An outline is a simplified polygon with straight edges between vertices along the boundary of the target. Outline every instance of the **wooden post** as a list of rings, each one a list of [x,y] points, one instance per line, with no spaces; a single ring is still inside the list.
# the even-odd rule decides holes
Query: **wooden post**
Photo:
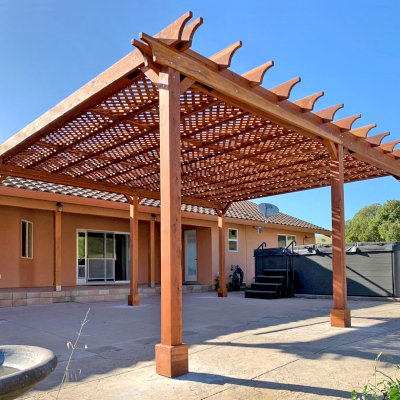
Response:
[[[155,245],[155,220],[151,220],[150,223],[149,242],[150,240],[149,249],[149,287],[154,288],[155,286],[155,250],[156,252]]]
[[[182,287],[181,200],[180,127],[180,74],[171,68],[163,68],[159,75],[159,104],[160,126],[160,184],[161,206],[161,343],[156,345],[156,370],[158,374],[169,377],[174,377],[182,375],[188,372],[188,346],[182,343]]]
[[[333,308],[330,315],[331,319],[331,325],[337,327],[349,327],[351,324],[351,318],[350,311],[347,307],[346,261],[345,244],[345,228],[344,205],[344,177],[343,154],[343,145],[335,145],[337,148],[337,157],[331,161],[331,191],[332,213],[332,255],[333,277]]]
[[[62,248],[62,206],[57,205],[58,209],[57,211],[54,211],[54,291],[61,291],[62,287],[61,280],[62,256],[61,252]]]
[[[140,304],[140,300],[138,292],[139,259],[138,248],[139,250],[138,237],[138,220],[139,222],[138,214],[139,198],[136,196],[129,196],[130,208],[130,293],[128,297],[128,305],[132,306],[136,306]]]
[[[218,297],[227,297],[226,278],[226,267],[225,263],[226,253],[226,236],[225,219],[225,215],[221,210],[217,210],[218,218],[219,242],[219,280]]]

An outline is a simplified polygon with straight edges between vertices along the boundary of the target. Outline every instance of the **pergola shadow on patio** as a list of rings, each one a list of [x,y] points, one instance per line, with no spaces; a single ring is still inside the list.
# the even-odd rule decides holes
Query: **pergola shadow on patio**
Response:
[[[129,305],[138,305],[138,203],[142,197],[161,199],[161,343],[156,346],[157,373],[172,377],[188,372],[188,346],[182,343],[181,203],[214,208],[218,214],[220,297],[226,296],[225,243],[225,213],[232,202],[331,185],[332,193],[334,305],[331,314],[332,326],[350,326],[350,312],[347,306],[346,292],[343,183],[389,175],[400,177],[400,151],[393,148],[399,141],[381,144],[387,133],[367,137],[374,125],[351,129],[359,114],[333,122],[335,113],[343,104],[316,112],[311,112],[323,91],[294,102],[288,100],[292,87],[301,80],[296,78],[269,90],[261,87],[263,76],[274,62],[268,62],[241,76],[229,70],[233,54],[242,44],[238,42],[209,58],[190,50],[194,34],[202,22],[201,17],[189,23],[193,13],[188,12],[154,37],[141,33],[141,40],[132,40],[135,50],[0,146],[0,177],[15,176],[124,194],[130,203],[131,239],[131,288]],[[54,205],[55,258],[54,287],[60,289],[62,211]]]
[[[222,301],[211,293],[183,295],[184,338],[190,346],[191,371],[173,383],[154,374],[154,344],[159,341],[160,297],[145,298],[140,307],[129,307],[121,302],[85,304],[63,303],[2,310],[2,342],[21,343],[48,347],[57,354],[59,365],[54,373],[26,397],[31,398],[52,398],[62,379],[69,355],[66,343],[74,339],[81,320],[90,306],[89,319],[69,370],[71,377],[70,382],[63,388],[60,399],[76,398],[127,399],[135,396],[142,399],[163,397],[168,398],[176,397],[176,389],[184,399],[199,399],[215,395],[221,391],[244,391],[243,396],[231,396],[230,398],[257,398],[258,391],[270,399],[291,398],[289,394],[316,396],[348,398],[351,390],[362,386],[372,373],[374,359],[381,350],[384,354],[384,361],[400,362],[398,305],[393,303],[367,300],[351,302],[354,312],[355,327],[351,329],[330,329],[327,315],[330,304],[329,299],[282,299],[271,302],[260,300],[246,301],[239,292]],[[349,374],[356,367],[357,372]],[[342,380],[339,387],[336,380]]]

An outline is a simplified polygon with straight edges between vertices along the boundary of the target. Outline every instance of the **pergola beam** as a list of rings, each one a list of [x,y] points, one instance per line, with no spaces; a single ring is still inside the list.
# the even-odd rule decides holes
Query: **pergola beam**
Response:
[[[157,192],[135,187],[111,184],[106,182],[102,182],[100,183],[89,179],[69,177],[70,176],[49,173],[44,171],[32,170],[14,166],[0,164],[0,175],[17,177],[64,185],[78,187],[88,189],[133,196],[139,196],[143,198],[147,198],[159,200],[160,198],[160,192]],[[182,196],[182,204],[195,205],[210,208],[214,208],[219,206],[219,202],[207,201],[201,201],[184,196]]]
[[[205,61],[200,55],[193,56],[193,52],[180,52],[173,48],[167,46],[155,38],[142,33],[140,38],[147,43],[151,49],[154,63],[166,66],[173,66],[182,74],[209,88],[215,96],[225,99],[229,98],[236,105],[270,120],[279,125],[318,140],[325,139],[337,144],[341,144],[352,152],[360,148],[372,150],[365,155],[369,163],[394,175],[398,176],[398,163],[392,158],[381,153],[377,153],[375,149],[371,148],[367,142],[359,144],[351,133],[345,131],[347,127],[347,120],[344,127],[328,123],[317,122],[319,117],[310,113],[302,113],[297,106],[287,102],[281,107],[282,102],[277,106],[278,100],[276,95],[260,87],[251,87],[247,80],[229,70],[218,71],[218,66],[210,60]]]

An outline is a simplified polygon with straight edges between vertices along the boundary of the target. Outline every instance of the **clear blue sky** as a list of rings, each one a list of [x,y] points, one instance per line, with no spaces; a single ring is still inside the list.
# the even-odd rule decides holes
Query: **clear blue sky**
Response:
[[[396,0],[334,1],[223,1],[199,0],[195,1],[81,0],[0,0],[0,142],[6,139],[126,54],[131,50],[130,39],[138,36],[139,32],[155,33],[189,9],[204,19],[204,23],[197,33],[193,48],[200,53],[211,55],[237,40],[243,40],[243,47],[234,55],[233,70],[242,73],[272,58],[277,66],[268,72],[263,85],[268,88],[300,75],[303,81],[293,89],[292,99],[297,99],[321,90],[325,90],[325,97],[317,103],[320,108],[343,102],[346,107],[338,112],[337,117],[344,117],[360,112],[364,116],[354,126],[377,123],[379,127],[370,133],[392,132],[390,140],[400,139],[399,117],[400,69],[400,2]],[[328,188],[272,197],[266,200],[279,206],[282,211],[330,229],[330,192]],[[346,218],[352,217],[356,211],[366,205],[400,198],[400,183],[391,177],[346,185]]]

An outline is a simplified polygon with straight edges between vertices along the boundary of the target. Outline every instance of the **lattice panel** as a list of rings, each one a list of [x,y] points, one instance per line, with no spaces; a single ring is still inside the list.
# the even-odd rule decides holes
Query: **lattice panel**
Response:
[[[181,134],[182,194],[197,199],[230,202],[330,185],[330,155],[321,141],[311,139],[244,110],[205,92],[189,89],[180,98],[181,120],[180,130]],[[128,86],[81,113],[8,160],[7,164],[117,185],[146,189],[157,192],[160,186],[159,162],[160,152],[158,93],[157,87],[143,74],[139,74]],[[387,175],[383,171],[345,155],[345,181],[352,181]]]

